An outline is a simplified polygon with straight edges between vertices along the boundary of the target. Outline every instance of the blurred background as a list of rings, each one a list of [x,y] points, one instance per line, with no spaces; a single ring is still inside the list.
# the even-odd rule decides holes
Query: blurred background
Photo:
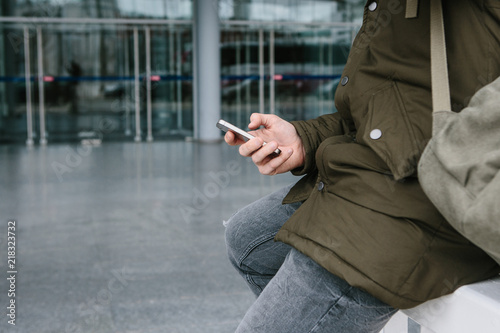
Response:
[[[354,36],[360,26],[364,1],[356,0],[333,1],[321,0],[210,0],[200,1],[206,13],[193,14],[194,2],[185,0],[2,0],[0,7],[0,143],[26,142],[27,138],[36,142],[65,142],[100,137],[105,140],[127,141],[151,138],[155,139],[197,137],[195,126],[200,119],[194,82],[203,66],[204,54],[200,54],[196,64],[196,46],[193,26],[202,31],[210,30],[213,23],[203,19],[210,10],[216,12],[218,39],[210,42],[219,54],[219,80],[210,84],[220,86],[220,115],[231,122],[244,127],[251,112],[272,112],[291,120],[309,118],[335,111],[333,97]]]
[[[83,333],[117,332],[232,333],[255,298],[227,260],[223,224],[239,208],[298,179],[289,174],[271,177],[260,175],[251,161],[240,156],[237,149],[221,142],[222,134],[214,124],[221,117],[245,129],[252,112],[274,113],[288,120],[307,119],[335,111],[334,94],[354,37],[361,25],[364,1],[356,0],[41,0],[1,0],[0,5],[0,303],[0,332]],[[9,280],[8,256],[15,257],[15,281]],[[6,307],[15,300],[15,326],[9,323],[11,311]],[[15,250],[8,242],[15,237]]]

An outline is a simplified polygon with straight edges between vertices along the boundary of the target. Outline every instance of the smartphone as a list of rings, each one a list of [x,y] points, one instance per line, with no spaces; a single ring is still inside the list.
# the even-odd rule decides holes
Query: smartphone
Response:
[[[254,136],[247,132],[237,127],[232,124],[221,119],[217,122],[216,126],[220,129],[225,132],[230,131],[234,133],[241,139],[245,141],[247,141],[253,138],[254,138]],[[280,149],[275,149],[274,154],[278,155],[282,152],[281,151]],[[265,142],[262,144],[264,145],[267,143]]]

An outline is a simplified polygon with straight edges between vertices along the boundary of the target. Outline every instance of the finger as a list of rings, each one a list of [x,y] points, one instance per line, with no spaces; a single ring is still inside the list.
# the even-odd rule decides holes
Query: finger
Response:
[[[254,153],[252,155],[252,159],[254,163],[258,166],[261,164],[266,164],[270,157],[278,147],[278,146],[277,142],[273,141],[271,141]]]
[[[229,131],[225,134],[224,138],[225,142],[230,145],[232,145],[232,146],[237,144],[236,136],[230,131]]]
[[[247,157],[251,156],[263,146],[263,141],[260,137],[256,137],[243,144],[240,146],[239,151],[240,155]]]
[[[244,144],[246,142],[243,140],[237,135],[230,131],[228,131],[224,137],[224,139],[228,144],[232,146]]]
[[[282,168],[282,167],[285,163],[285,162],[289,160],[293,153],[293,149],[288,149],[280,154],[279,156],[270,159],[268,163],[260,165],[259,168],[259,172],[265,175],[273,175],[287,171],[286,169]]]

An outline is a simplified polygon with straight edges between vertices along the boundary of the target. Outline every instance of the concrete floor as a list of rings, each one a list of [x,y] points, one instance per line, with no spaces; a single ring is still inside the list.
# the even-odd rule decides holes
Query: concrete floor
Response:
[[[236,148],[220,144],[202,144],[179,141],[149,143],[105,143],[100,146],[62,145],[50,144],[46,147],[0,146],[0,222],[0,303],[3,310],[0,319],[0,332],[121,332],[216,333],[232,332],[255,298],[228,262],[225,250],[223,221],[237,209],[297,179],[290,175],[270,177],[260,175],[251,162],[239,156]],[[8,296],[9,284],[7,270],[7,223],[16,220],[16,269],[15,298]],[[6,307],[12,298],[16,303],[16,326],[9,325]]]

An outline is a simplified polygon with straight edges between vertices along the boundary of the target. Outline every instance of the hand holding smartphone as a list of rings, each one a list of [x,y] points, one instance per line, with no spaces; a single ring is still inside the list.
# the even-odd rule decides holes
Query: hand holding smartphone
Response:
[[[225,132],[230,131],[234,133],[241,139],[245,141],[247,141],[253,138],[254,138],[254,136],[247,132],[237,127],[232,124],[221,119],[217,122],[216,126],[220,129]],[[281,151],[280,149],[275,149],[274,154],[278,155],[282,152]],[[264,145],[267,143],[265,142],[262,144]]]

